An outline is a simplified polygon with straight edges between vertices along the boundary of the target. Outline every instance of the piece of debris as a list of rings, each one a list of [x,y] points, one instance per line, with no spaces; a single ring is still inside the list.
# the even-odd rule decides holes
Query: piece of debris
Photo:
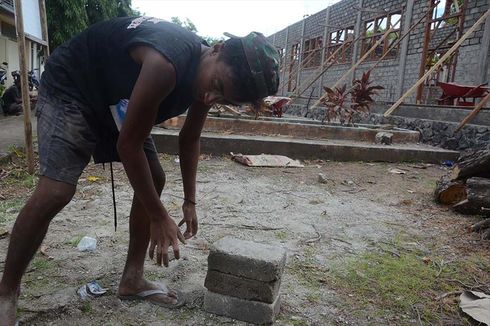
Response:
[[[41,254],[47,258],[48,260],[52,260],[55,258],[51,256],[47,253],[47,246],[43,245],[41,245],[40,250],[39,250]]]
[[[318,176],[318,182],[323,184],[327,184],[329,181],[327,177],[322,173],[319,173]]]
[[[343,185],[345,185],[350,186],[355,185],[354,181],[350,180],[344,180],[340,183]]]
[[[96,176],[88,176],[86,179],[87,181],[92,182],[96,182],[101,180],[101,178]]]
[[[6,238],[9,234],[9,231],[5,229],[0,229],[0,239]]]
[[[309,201],[309,204],[313,205],[317,205],[325,202],[319,199],[313,199]]]
[[[235,154],[231,153],[232,159],[238,162],[247,166],[256,167],[305,167],[298,161],[285,156],[279,155],[270,155],[266,154],[256,155],[249,155]]]
[[[388,132],[378,132],[375,137],[375,143],[377,144],[390,145],[392,144],[393,134]]]
[[[97,241],[95,238],[87,237],[89,236],[84,236],[80,241],[77,246],[78,250],[83,252],[86,251],[95,251],[96,249]]]
[[[186,248],[190,248],[198,250],[208,250],[209,248],[209,242],[204,239],[192,238],[186,241]]]
[[[410,167],[418,169],[426,169],[431,166],[433,165],[431,164],[413,164],[408,166],[410,166]]]
[[[467,314],[475,320],[486,325],[490,325],[490,295],[481,292],[473,291],[464,291],[460,296],[460,309]]]
[[[450,160],[446,160],[442,162],[442,165],[448,167],[453,167],[454,165],[454,161]]]
[[[407,171],[395,168],[391,169],[390,168],[389,172],[395,174],[406,174]]]
[[[12,207],[8,208],[5,212],[8,214],[15,214],[19,212],[19,209],[15,207]]]
[[[80,287],[77,291],[77,293],[82,300],[92,299],[93,298],[101,296],[106,293],[108,289],[103,288],[94,280]]]

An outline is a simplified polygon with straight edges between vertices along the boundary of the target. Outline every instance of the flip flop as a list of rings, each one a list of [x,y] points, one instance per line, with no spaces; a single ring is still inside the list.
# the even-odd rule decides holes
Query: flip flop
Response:
[[[162,294],[166,295],[168,292],[161,289],[155,289],[143,291],[133,295],[118,295],[119,300],[133,300],[146,301],[159,306],[171,309],[179,308],[183,306],[185,302],[182,292],[175,290],[171,290],[177,293],[177,301],[175,304],[156,301],[151,299],[151,296],[158,294]]]

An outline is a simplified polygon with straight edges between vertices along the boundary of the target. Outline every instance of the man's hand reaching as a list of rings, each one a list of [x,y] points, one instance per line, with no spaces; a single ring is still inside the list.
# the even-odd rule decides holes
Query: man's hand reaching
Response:
[[[183,218],[179,223],[179,227],[185,223],[186,225],[186,229],[184,233],[185,240],[186,239],[188,239],[196,235],[198,230],[198,221],[194,203],[186,201],[184,201],[184,203],[182,207],[183,213]]]
[[[156,247],[156,260],[158,265],[161,266],[163,261],[164,267],[168,267],[169,262],[168,253],[168,249],[171,244],[173,248],[175,259],[179,259],[180,257],[178,240],[185,244],[185,239],[175,222],[168,215],[160,219],[152,220],[150,226],[150,240],[149,257],[153,260]]]

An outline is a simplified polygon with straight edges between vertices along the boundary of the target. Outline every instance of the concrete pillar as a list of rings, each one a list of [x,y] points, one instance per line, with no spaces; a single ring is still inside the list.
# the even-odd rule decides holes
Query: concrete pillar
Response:
[[[285,97],[285,92],[287,92],[286,86],[285,86],[287,82],[286,79],[286,74],[288,70],[288,64],[289,54],[290,54],[288,50],[289,43],[289,25],[286,29],[285,38],[285,45],[284,52],[285,50],[284,59],[282,76],[282,80],[281,95]]]
[[[301,34],[299,46],[298,65],[296,80],[296,84],[295,91],[297,91],[300,84],[301,78],[301,74],[302,68],[301,70],[302,64],[302,60],[304,44],[304,34],[305,30],[306,18],[304,18],[302,24]]]
[[[478,67],[480,67],[479,72],[478,80],[477,84],[490,83],[490,80],[488,80],[490,74],[489,70],[490,68],[490,51],[490,17],[488,17],[485,22],[483,36],[481,40],[479,55],[479,62]],[[490,9],[490,0],[487,0],[488,6],[487,10]]]
[[[356,23],[354,28],[355,40],[362,32],[362,12],[360,9],[357,14]],[[360,44],[362,44],[362,40],[357,41],[354,45],[352,56],[352,65],[354,65],[358,60],[360,49]],[[363,8],[363,0],[358,0],[358,6],[359,8]],[[348,76],[348,80],[352,80],[352,79],[355,75],[356,71],[354,70],[352,74],[352,76]]]
[[[403,95],[404,82],[404,78],[406,66],[406,62],[408,53],[408,49],[410,36],[407,36],[402,40],[400,50],[399,73],[397,87],[395,95],[397,100],[399,98]],[[403,25],[403,35],[405,35],[411,27],[413,14],[413,9],[415,0],[407,0],[406,7],[404,11],[405,15]],[[394,98],[390,100],[395,100]]]
[[[323,45],[324,49],[322,50],[321,63],[321,67],[323,71],[325,61],[327,58],[325,53],[328,46],[329,39],[329,24],[331,7],[326,8],[325,25],[323,37]],[[318,93],[317,93],[319,97],[322,95],[323,91],[322,85],[323,87],[324,74],[322,74],[319,80],[318,87]]]

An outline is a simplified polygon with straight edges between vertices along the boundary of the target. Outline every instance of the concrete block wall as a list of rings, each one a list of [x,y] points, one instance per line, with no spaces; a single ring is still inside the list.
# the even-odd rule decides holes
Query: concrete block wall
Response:
[[[411,0],[342,0],[319,12],[291,25],[274,35],[269,36],[270,41],[275,38],[275,44],[282,46],[287,34],[286,60],[290,59],[291,45],[296,42],[304,43],[304,41],[314,37],[327,35],[327,39],[323,40],[324,44],[328,42],[328,35],[336,28],[323,26],[327,20],[329,25],[341,27],[360,26],[360,31],[356,31],[355,38],[364,27],[365,22],[378,16],[376,13],[364,11],[360,14],[354,7],[370,8],[381,11],[385,10],[389,12],[402,11],[402,30],[406,24],[407,4]],[[387,88],[378,96],[377,100],[394,102],[418,80],[424,39],[424,21],[413,30],[408,38],[408,45],[404,54],[400,48],[396,57],[384,60],[372,73],[372,78],[375,84],[379,84]],[[463,84],[479,84],[480,78],[486,78],[486,82],[490,81],[490,65],[488,65],[486,74],[481,72],[481,60],[478,55],[482,49],[482,41],[484,33],[484,26],[482,25],[473,36],[468,39],[460,49],[455,78],[455,82]],[[490,6],[490,0],[466,0],[465,23],[465,31],[473,25]],[[322,78],[323,85],[331,86],[350,68],[352,63],[333,65]],[[426,14],[428,7],[428,0],[414,0],[410,25],[417,21]],[[440,30],[432,42],[433,45],[439,43],[455,27],[448,25]],[[355,70],[354,76],[358,77],[373,65],[374,61],[366,61]],[[299,79],[300,83],[309,79],[312,74],[319,71],[311,69],[302,69]],[[357,56],[352,59],[354,63],[361,57],[359,41]],[[406,100],[407,103],[415,103],[415,93]],[[319,83],[315,83],[316,90],[313,96],[319,96]],[[279,95],[287,95],[287,86],[283,92],[281,87]],[[303,96],[309,96],[311,90],[307,90]],[[349,77],[345,82],[350,83],[353,77]],[[287,82],[288,71],[284,76]],[[487,59],[490,60],[490,51]],[[401,62],[405,62],[404,67]]]
[[[325,45],[325,40],[323,40],[326,18],[327,10],[325,9],[315,14],[310,16],[309,16],[305,23],[303,43],[308,40],[314,38],[321,37],[323,46]],[[318,68],[319,67],[306,67],[301,69],[301,74],[300,81],[307,81],[311,79],[315,74]],[[312,87],[315,87],[313,95],[317,97],[320,95],[318,84],[319,83],[315,83]],[[311,87],[304,92],[305,96],[309,96],[311,92]]]

